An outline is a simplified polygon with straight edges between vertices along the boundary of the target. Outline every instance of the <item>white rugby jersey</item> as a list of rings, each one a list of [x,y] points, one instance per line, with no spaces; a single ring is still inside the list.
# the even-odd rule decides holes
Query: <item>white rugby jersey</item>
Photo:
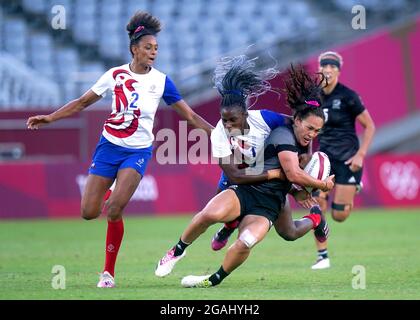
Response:
[[[243,135],[233,136],[229,136],[223,125],[222,120],[219,120],[214,130],[213,129],[211,135],[212,155],[216,158],[223,158],[229,156],[233,153],[237,156],[235,151],[239,151],[241,155],[243,155],[242,159],[237,159],[238,161],[242,161],[249,165],[253,165],[260,150],[264,150],[264,142],[273,129],[279,126],[284,125],[285,121],[285,117],[278,113],[267,110],[249,110],[247,121],[249,125],[249,130]]]
[[[105,96],[109,89],[112,93],[112,111],[108,118],[105,122],[102,134],[106,139],[112,143],[123,147],[132,148],[146,148],[152,145],[154,138],[152,130],[155,116],[161,97],[169,105],[170,105],[182,99],[175,86],[168,76],[161,72],[153,68],[146,74],[138,74],[130,71],[129,63],[121,66],[112,68],[105,73],[92,87],[91,90],[98,95]]]

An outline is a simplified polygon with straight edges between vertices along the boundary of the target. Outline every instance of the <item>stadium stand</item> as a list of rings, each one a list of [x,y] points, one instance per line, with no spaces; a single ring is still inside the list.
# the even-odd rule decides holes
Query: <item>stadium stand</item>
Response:
[[[418,2],[411,0],[394,0],[379,4],[377,0],[334,0],[319,2],[307,0],[292,1],[266,0],[262,6],[258,0],[198,0],[194,1],[180,0],[89,0],[22,0],[18,1],[1,1],[0,14],[0,51],[6,51],[21,61],[59,84],[61,103],[81,93],[102,73],[109,67],[125,63],[130,57],[125,26],[130,16],[138,9],[147,10],[156,15],[163,21],[164,28],[159,36],[160,52],[156,67],[173,77],[186,96],[202,93],[203,88],[209,87],[208,70],[212,68],[217,57],[231,53],[243,51],[252,44],[250,51],[271,50],[272,55],[285,61],[310,53],[317,47],[324,46],[334,41],[348,39],[348,31],[341,18],[344,14],[350,16],[352,6],[362,3],[371,14],[369,20],[379,24],[391,20],[397,16],[418,9]],[[58,4],[65,10],[66,30],[54,30],[50,23],[57,12],[52,10]],[[326,40],[324,20],[334,25]],[[89,72],[88,76],[82,76],[83,72]],[[271,63],[267,60],[260,63]]]

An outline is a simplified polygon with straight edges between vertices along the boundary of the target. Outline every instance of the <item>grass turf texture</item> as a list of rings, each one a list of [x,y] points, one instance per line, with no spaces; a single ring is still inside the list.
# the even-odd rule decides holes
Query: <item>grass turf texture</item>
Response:
[[[187,256],[177,264],[172,274],[164,278],[155,278],[154,271],[157,262],[170,247],[178,241],[180,235],[190,220],[192,216],[162,217],[125,217],[125,234],[116,268],[117,289],[97,289],[98,272],[102,271],[105,244],[106,220],[102,219],[92,221],[72,220],[0,221],[0,299],[146,299],[150,300],[171,299],[192,300],[262,299],[420,299],[420,261],[419,240],[420,214],[412,210],[370,210],[354,212],[347,222],[340,224],[329,219],[331,232],[328,250],[332,265],[331,269],[314,271],[309,268],[316,258],[316,251],[311,233],[294,242],[287,242],[280,238],[273,228],[262,242],[255,247],[247,261],[230,275],[221,285],[213,288],[181,288],[180,279],[189,274],[200,275],[212,273],[218,269],[223,259],[226,248],[216,253],[210,249],[210,239],[220,225],[213,226],[192,245],[187,250]],[[66,272],[66,290],[56,290],[52,288],[52,269],[53,265],[64,265]],[[353,274],[351,269],[356,265],[363,265],[366,271],[366,289],[352,289]]]

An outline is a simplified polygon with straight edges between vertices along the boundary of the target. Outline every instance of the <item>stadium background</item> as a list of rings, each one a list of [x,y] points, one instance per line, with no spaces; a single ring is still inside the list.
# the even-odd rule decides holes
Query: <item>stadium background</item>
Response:
[[[420,0],[364,0],[292,1],[272,0],[261,3],[256,0],[179,0],[110,1],[106,0],[37,0],[5,1],[0,2],[0,188],[0,217],[4,222],[24,218],[78,218],[81,192],[91,156],[100,134],[103,123],[109,111],[109,96],[78,115],[33,132],[27,131],[25,123],[28,116],[40,113],[47,113],[85,92],[107,68],[130,61],[125,26],[129,18],[137,9],[148,10],[163,21],[163,31],[158,35],[159,51],[156,67],[171,76],[186,101],[213,126],[219,118],[217,93],[211,83],[211,75],[218,57],[243,53],[259,57],[259,67],[276,65],[284,70],[291,62],[298,62],[315,71],[318,53],[334,49],[342,54],[345,63],[339,80],[360,94],[376,125],[377,131],[367,159],[363,178],[364,190],[356,199],[355,208],[411,208],[416,216],[412,223],[419,224],[420,217],[420,59]],[[161,165],[153,160],[145,177],[127,209],[127,215],[167,215],[190,214],[200,209],[214,193],[220,172],[216,164],[173,164]],[[170,128],[179,133],[179,116],[163,104],[156,116],[155,132],[163,128]],[[266,108],[287,113],[283,98],[269,93],[257,101],[254,108]],[[352,19],[358,14],[352,10],[356,4],[366,9],[366,29],[352,29]],[[177,159],[182,159],[194,141],[189,141],[187,146],[178,146]],[[57,16],[64,12],[65,28],[57,28]],[[280,76],[271,82],[274,87],[282,87]]]

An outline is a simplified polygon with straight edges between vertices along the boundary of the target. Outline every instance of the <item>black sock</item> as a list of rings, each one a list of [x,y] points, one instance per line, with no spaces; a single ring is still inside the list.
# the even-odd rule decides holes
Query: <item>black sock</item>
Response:
[[[212,284],[212,286],[215,286],[219,284],[223,281],[223,279],[229,275],[229,273],[225,272],[222,266],[221,266],[217,272],[213,274],[209,277],[209,280]]]
[[[184,251],[190,244],[185,243],[180,239],[176,246],[175,245],[175,249],[174,256],[178,256],[182,255]]]
[[[323,250],[318,250],[318,258],[321,259],[327,259],[328,257],[328,253],[327,249],[321,249]]]

